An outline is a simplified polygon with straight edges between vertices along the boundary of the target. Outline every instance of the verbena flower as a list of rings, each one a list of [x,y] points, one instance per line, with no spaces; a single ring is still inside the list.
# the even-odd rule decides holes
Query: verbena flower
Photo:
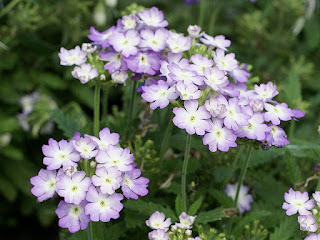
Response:
[[[158,71],[160,70],[160,56],[156,52],[150,51],[146,51],[142,52],[138,52],[137,54],[129,56],[129,57],[124,59],[126,63],[128,68],[132,71],[138,73],[144,73],[149,75],[153,75]]]
[[[117,133],[111,133],[110,129],[106,127],[99,132],[99,138],[95,137],[96,136],[84,135],[88,137],[89,137],[98,144],[100,150],[105,150],[110,146],[114,146],[118,144],[119,143],[120,135]]]
[[[195,85],[191,83],[190,83],[187,85],[186,85],[182,82],[178,82],[176,85],[176,90],[182,100],[186,100],[199,99],[201,95],[201,90]]]
[[[314,208],[315,204],[313,199],[309,200],[309,197],[307,192],[306,192],[301,193],[300,191],[295,191],[291,188],[290,188],[288,193],[285,193],[284,197],[285,201],[282,206],[282,209],[286,210],[286,214],[289,216],[296,214],[298,211],[300,215],[311,215],[311,214],[310,210]]]
[[[219,48],[225,51],[229,51],[226,49],[231,45],[231,41],[225,38],[226,37],[222,35],[218,35],[214,37],[211,36],[206,34],[203,34],[203,38],[200,38],[200,41],[209,46],[213,46],[217,48]]]
[[[197,216],[190,216],[184,212],[182,212],[179,217],[180,222],[179,223],[175,223],[175,226],[179,227],[177,228],[186,229],[191,229],[194,221]]]
[[[73,77],[80,80],[81,83],[84,84],[93,79],[99,76],[98,71],[95,67],[94,69],[91,64],[87,64],[85,63],[80,66],[81,67],[76,66],[72,72],[71,71]]]
[[[160,28],[155,31],[153,31],[150,29],[145,29],[140,32],[141,36],[141,41],[139,46],[142,48],[150,49],[156,52],[158,52],[164,50],[166,46],[166,41],[169,36],[169,31],[164,28]]]
[[[164,19],[164,15],[158,8],[154,7],[151,8],[142,12],[138,12],[138,15],[144,24],[150,27],[156,28],[160,27],[164,27],[168,26],[168,22],[165,20]]]
[[[168,231],[169,228],[171,224],[171,218],[164,219],[166,218],[164,213],[157,211],[155,212],[154,212],[146,222],[146,225],[151,228],[156,230],[157,229],[162,229],[166,231]]]
[[[279,93],[277,90],[277,86],[270,81],[266,84],[255,85],[254,91],[255,90],[256,94],[257,93],[259,98],[265,101],[269,101]]]
[[[134,30],[128,30],[128,31],[124,33],[116,31],[114,31],[112,35],[109,37],[108,41],[116,51],[121,53],[123,56],[128,57],[131,55],[135,55],[138,51],[137,47],[139,44],[141,39],[138,31]]]
[[[82,138],[82,137],[78,140],[76,140],[72,141],[74,148],[79,152],[81,157],[86,159],[90,159],[96,156],[98,152],[97,148],[96,150],[97,145],[98,144],[91,139],[92,138],[86,137]]]
[[[270,127],[271,131],[266,134],[266,140],[268,145],[270,146],[274,146],[279,147],[281,148],[290,143],[284,130],[280,127],[275,125],[269,124],[268,126]]]
[[[167,40],[167,45],[172,52],[175,53],[180,53],[186,51],[190,49],[192,45],[192,38],[189,36],[186,37],[182,34],[181,34],[170,32],[169,38]]]
[[[125,62],[122,54],[116,51],[109,49],[106,50],[102,52],[99,52],[99,59],[103,61],[107,61],[108,62],[104,65],[104,69],[109,71],[110,75],[111,74],[116,71],[122,70],[126,70],[128,69],[127,66],[126,62]]]
[[[87,54],[84,50],[83,52],[79,46],[76,46],[74,49],[68,50],[62,47],[60,49],[60,53],[58,54],[60,59],[60,64],[65,66],[80,65],[86,62],[87,58]]]
[[[107,169],[104,167],[100,168],[96,168],[95,175],[92,176],[92,183],[97,187],[99,187],[102,193],[111,195],[112,194],[119,188],[120,188],[123,178],[122,177],[122,173],[116,168],[118,167],[111,167]]]
[[[148,189],[147,189],[149,181],[150,180],[144,177],[140,177],[141,175],[141,170],[139,169],[132,169],[134,170],[125,173],[123,177],[122,187],[121,189],[122,191],[124,196],[129,199],[129,198],[138,199],[138,196],[144,196],[148,194]]]
[[[233,53],[225,54],[224,50],[220,49],[217,49],[213,54],[214,62],[215,62],[217,67],[221,70],[230,71],[232,71],[238,68],[238,63],[236,59],[235,58],[235,54]]]
[[[115,71],[117,72],[113,72],[111,75],[112,80],[116,83],[123,84],[125,85],[126,81],[127,80],[129,76],[127,72],[125,71]]]
[[[319,234],[313,233],[309,234],[304,240],[320,240],[320,232]]]
[[[244,185],[243,184],[240,188],[239,194],[238,197],[238,201],[237,205],[240,213],[244,213],[245,211],[249,211],[251,208],[251,204],[253,200],[252,195],[248,194],[249,190],[249,187]],[[238,184],[239,183],[234,183],[236,184],[227,184],[225,191],[225,193],[229,196],[235,201]]]
[[[158,229],[153,231],[148,234],[149,240],[169,240],[169,235],[165,230],[161,229]]]
[[[189,25],[187,31],[190,36],[193,37],[197,38],[201,36],[202,34],[201,35],[201,30],[202,30],[200,26],[196,25]]]
[[[304,231],[315,232],[316,232],[318,228],[318,224],[316,222],[316,218],[314,216],[310,215],[302,215],[298,216],[298,221],[300,225],[300,230]]]
[[[110,45],[108,41],[108,39],[112,34],[115,29],[115,27],[114,26],[105,31],[101,32],[101,33],[98,31],[92,26],[90,28],[90,35],[89,33],[88,37],[90,40],[99,44],[104,48],[107,47],[111,46]]]

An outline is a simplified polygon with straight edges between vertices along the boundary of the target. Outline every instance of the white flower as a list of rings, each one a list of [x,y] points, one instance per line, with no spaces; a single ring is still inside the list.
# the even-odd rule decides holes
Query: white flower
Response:
[[[175,223],[175,224],[178,228],[185,229],[191,229],[194,221],[197,216],[190,216],[184,212],[183,211],[179,217],[180,223]]]
[[[167,231],[168,231],[169,228],[171,224],[171,218],[167,218],[165,221],[165,217],[164,213],[156,211],[157,212],[154,212],[146,222],[146,225],[151,228],[154,229],[161,229]]]

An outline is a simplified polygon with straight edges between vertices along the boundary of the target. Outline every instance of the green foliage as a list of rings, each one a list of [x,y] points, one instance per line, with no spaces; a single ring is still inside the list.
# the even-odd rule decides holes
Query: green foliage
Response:
[[[177,196],[175,202],[175,210],[178,217],[183,211],[183,202],[180,194],[178,195]]]
[[[204,224],[213,222],[218,221],[224,218],[225,218],[225,214],[223,212],[223,208],[219,207],[221,208],[213,209],[215,210],[211,210],[204,212],[200,212],[197,217],[195,221],[195,224]]]
[[[188,215],[193,216],[197,213],[201,206],[203,201],[203,197],[201,197],[195,201],[190,207],[188,211]]]
[[[295,218],[289,218],[287,217],[281,221],[280,226],[276,228],[274,232],[270,234],[270,240],[276,240],[280,239],[285,240],[292,239],[292,237],[297,236],[297,234],[299,227]]]

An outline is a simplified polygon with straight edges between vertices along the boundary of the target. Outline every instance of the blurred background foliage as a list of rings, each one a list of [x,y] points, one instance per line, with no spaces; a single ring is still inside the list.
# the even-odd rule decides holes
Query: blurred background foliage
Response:
[[[301,108],[307,116],[298,123],[291,121],[284,126],[292,144],[284,149],[255,150],[245,184],[253,188],[254,202],[252,211],[239,221],[234,233],[235,239],[263,239],[267,236],[272,240],[296,239],[298,227],[294,219],[285,218],[281,205],[283,201],[283,193],[293,186],[301,190],[314,190],[317,185],[315,180],[307,186],[303,185],[307,178],[318,174],[320,159],[318,126],[320,122],[320,2],[315,0],[259,0],[254,3],[249,0],[204,0],[195,4],[185,4],[183,0],[30,0],[0,0],[0,101],[1,105],[0,120],[0,219],[2,233],[10,232],[12,239],[58,239],[57,219],[54,212],[58,199],[39,204],[31,193],[30,177],[36,175],[42,164],[41,146],[47,143],[49,136],[58,139],[72,136],[75,130],[90,133],[92,124],[93,89],[84,86],[71,77],[71,69],[59,65],[58,53],[61,46],[69,49],[86,41],[90,26],[95,26],[101,31],[113,25],[130,4],[134,2],[145,7],[156,6],[163,11],[171,29],[185,33],[189,24],[198,24],[210,35],[222,34],[232,41],[230,51],[235,53],[238,60],[252,65],[252,82],[276,82],[279,92],[278,101],[285,101],[293,108]],[[109,232],[121,232],[110,240],[131,235],[131,239],[146,239],[147,230],[143,223],[153,211],[161,209],[174,218],[173,208],[178,213],[177,201],[171,201],[180,191],[180,173],[185,134],[175,128],[168,144],[170,148],[163,163],[159,163],[158,153],[164,130],[168,124],[166,112],[157,110],[152,113],[138,95],[135,100],[134,116],[129,141],[123,143],[134,149],[138,164],[143,168],[145,176],[150,178],[150,194],[142,200],[128,202],[122,219],[109,224]],[[205,211],[219,207],[231,207],[230,200],[223,192],[226,182],[236,182],[242,160],[243,145],[227,153],[209,154],[207,148],[198,139],[193,139],[193,150],[188,173],[190,203],[198,201],[200,210]],[[104,109],[109,108],[109,115],[102,115],[103,125],[126,136],[126,102],[130,93],[130,86],[125,88],[117,87],[109,93],[108,105],[104,100]],[[23,119],[17,117],[26,111],[30,103],[21,100],[22,96],[30,95],[35,92],[39,94],[31,113],[25,114]],[[208,223],[214,220],[207,214],[198,231],[208,231]],[[222,230],[223,224],[216,223],[213,227]],[[156,126],[154,119],[163,119]],[[59,237],[66,238],[62,232]]]

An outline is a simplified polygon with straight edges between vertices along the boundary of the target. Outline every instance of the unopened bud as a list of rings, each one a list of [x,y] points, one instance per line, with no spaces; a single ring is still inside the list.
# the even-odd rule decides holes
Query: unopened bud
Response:
[[[201,27],[197,25],[189,25],[188,29],[187,30],[190,36],[195,37],[200,37],[201,35]]]
[[[107,19],[105,8],[103,4],[103,3],[100,2],[96,5],[93,16],[94,20],[98,26],[99,24],[100,26],[105,24]]]
[[[136,16],[132,14],[128,16],[123,16],[122,21],[122,23],[124,30],[135,29],[135,28],[137,24],[136,20]]]
[[[97,162],[95,161],[91,161],[90,163],[90,167],[93,168],[95,168],[97,164]]]
[[[172,231],[176,231],[177,230],[177,226],[173,225],[172,224],[171,229]]]
[[[103,74],[100,75],[100,80],[103,81],[107,80],[106,79],[106,76]]]
[[[188,229],[185,231],[185,233],[187,236],[191,236],[192,234],[192,230]]]
[[[72,175],[78,170],[73,166],[71,166],[65,170],[65,174],[70,177],[72,177]]]
[[[112,7],[112,8],[116,6],[118,1],[116,0],[105,0],[105,2],[106,6],[111,7]]]
[[[113,73],[112,73],[111,77],[114,82],[121,84],[125,84],[126,80],[128,77],[128,73],[125,71],[117,71]]]
[[[318,211],[317,209],[313,209],[311,210],[313,215],[315,215],[319,212]]]
[[[259,112],[263,110],[264,104],[263,106],[263,101],[262,101],[259,99],[252,100],[254,99],[250,100],[249,104],[252,108],[254,112]]]
[[[92,43],[83,43],[82,46],[82,50],[88,53],[92,53],[96,51],[97,50],[97,46],[95,45],[90,44]]]

